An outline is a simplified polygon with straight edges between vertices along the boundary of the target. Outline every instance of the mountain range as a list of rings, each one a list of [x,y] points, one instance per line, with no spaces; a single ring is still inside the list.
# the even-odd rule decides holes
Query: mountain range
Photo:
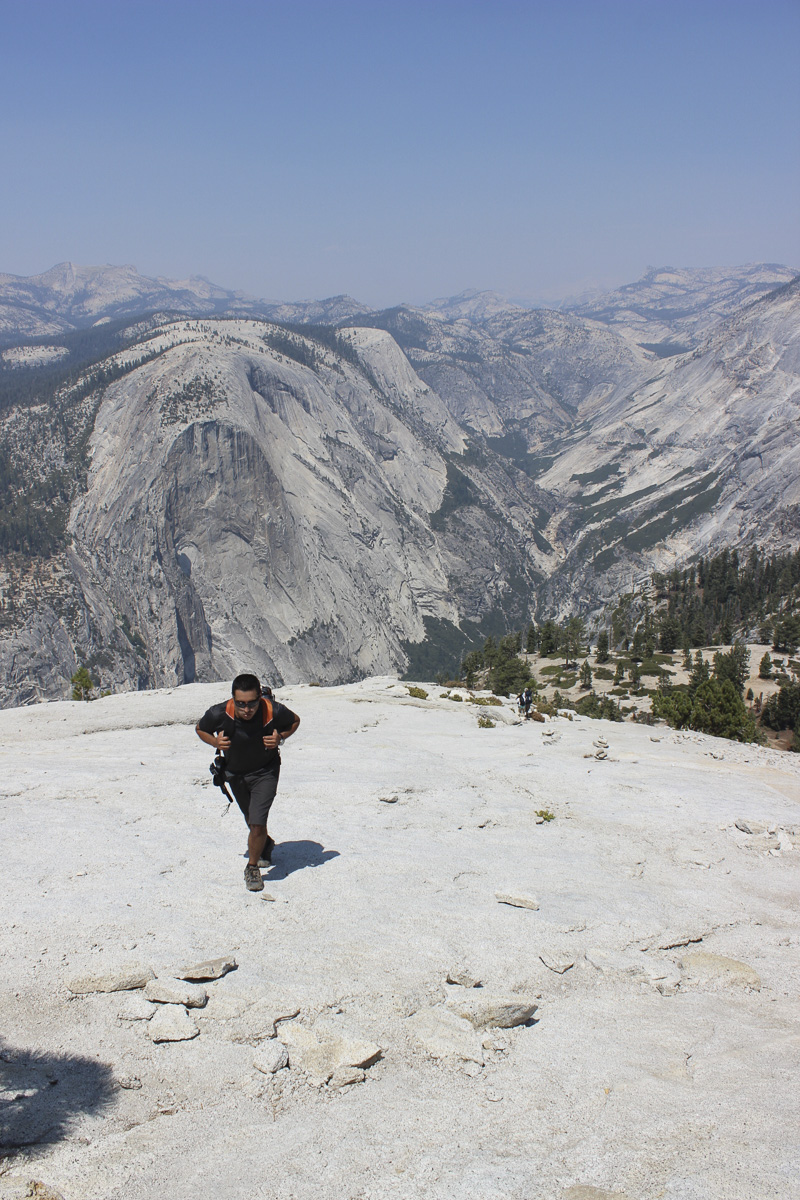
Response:
[[[78,268],[64,264],[31,279],[0,275],[0,550],[0,699],[7,704],[65,695],[78,663],[113,690],[221,678],[249,666],[270,680],[335,682],[393,670],[452,670],[466,647],[543,614],[592,613],[631,582],[727,544],[786,548],[800,539],[800,475],[796,452],[800,401],[800,282],[788,267],[757,264],[729,270],[652,270],[634,284],[568,309],[527,309],[493,293],[470,292],[426,305],[375,311],[345,296],[288,305],[256,300],[200,280],[147,279],[128,267]]]

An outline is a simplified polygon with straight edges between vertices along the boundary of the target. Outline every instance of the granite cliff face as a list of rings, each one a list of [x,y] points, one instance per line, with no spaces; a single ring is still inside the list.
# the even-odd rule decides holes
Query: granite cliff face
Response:
[[[725,544],[788,547],[800,538],[800,476],[796,451],[800,401],[800,284],[793,283],[742,305],[712,326],[691,351],[666,355],[639,346],[629,330],[570,313],[525,310],[467,296],[477,315],[407,307],[347,317],[345,301],[320,302],[339,315],[339,327],[313,325],[316,309],[294,313],[291,327],[253,318],[133,318],[101,334],[63,333],[71,358],[63,364],[4,368],[0,429],[0,535],[0,697],[5,705],[68,694],[70,676],[82,662],[114,690],[221,678],[250,665],[271,681],[339,681],[406,668],[410,660],[430,674],[476,639],[523,625],[531,616],[593,610],[632,581]]]
[[[464,617],[478,622],[515,588],[526,593],[543,574],[546,554],[523,532],[537,489],[524,475],[502,471],[493,461],[459,470],[468,441],[439,398],[418,378],[390,335],[376,329],[350,329],[338,336],[339,352],[297,335],[281,333],[282,352],[269,345],[271,327],[252,322],[178,322],[159,329],[146,343],[150,359],[105,390],[95,418],[86,490],[72,506],[69,522],[71,569],[100,594],[139,647],[143,676],[159,684],[229,676],[248,663],[269,680],[341,680],[404,665],[404,644],[425,639],[425,617],[456,626]],[[87,648],[108,640],[90,621]]]

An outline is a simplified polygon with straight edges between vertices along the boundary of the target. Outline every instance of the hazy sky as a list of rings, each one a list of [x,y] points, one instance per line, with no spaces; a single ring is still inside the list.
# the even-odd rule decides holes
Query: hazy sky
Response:
[[[0,270],[27,276],[60,261],[134,263],[142,273],[182,278],[193,273],[263,297],[287,299],[348,293],[374,305],[419,301],[473,287],[498,289],[516,298],[556,297],[590,282],[611,285],[638,277],[647,265],[706,266],[770,260],[800,267],[800,3],[796,0],[403,0],[299,0],[255,3],[166,0],[0,0]]]

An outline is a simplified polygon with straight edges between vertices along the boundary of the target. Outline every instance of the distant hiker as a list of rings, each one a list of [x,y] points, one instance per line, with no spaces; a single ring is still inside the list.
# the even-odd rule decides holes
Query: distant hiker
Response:
[[[525,716],[525,704],[524,691],[518,695],[518,712],[520,716]]]
[[[264,884],[259,868],[269,866],[274,842],[267,833],[267,818],[277,790],[281,763],[279,745],[297,730],[301,720],[296,714],[272,698],[271,689],[264,689],[270,696],[264,695],[258,679],[253,674],[240,674],[232,682],[232,699],[210,707],[197,724],[196,731],[201,740],[216,749],[218,757],[223,759],[224,778],[228,781],[249,828],[248,849],[249,860],[244,872],[246,887],[253,892],[263,890]]]
[[[527,686],[522,694],[523,705],[525,718],[529,720],[532,701],[532,691],[529,685]]]

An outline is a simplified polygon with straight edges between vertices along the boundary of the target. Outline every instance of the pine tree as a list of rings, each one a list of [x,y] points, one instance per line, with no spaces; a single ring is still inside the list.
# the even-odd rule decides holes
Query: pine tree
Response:
[[[596,651],[596,663],[601,664],[609,662],[609,640],[607,630],[601,630],[598,635]]]
[[[699,650],[696,651],[688,686],[689,694],[693,696],[699,687],[710,679],[710,670],[708,665]]]
[[[72,685],[72,699],[76,701],[86,701],[91,700],[96,685],[85,666],[81,666],[70,679]]]
[[[587,690],[591,688],[593,680],[592,673],[588,660],[585,660],[580,670],[580,687]]]
[[[767,651],[760,661],[759,670],[759,677],[763,679],[770,679],[772,675],[772,669],[773,665],[771,657],[768,651]]]

